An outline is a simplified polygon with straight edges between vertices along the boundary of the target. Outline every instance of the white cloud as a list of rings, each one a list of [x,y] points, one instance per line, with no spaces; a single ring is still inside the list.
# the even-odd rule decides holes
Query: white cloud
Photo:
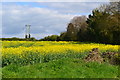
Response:
[[[66,26],[67,24],[74,15],[71,15],[61,14],[56,11],[47,9],[45,8],[29,7],[25,6],[11,5],[8,6],[4,5],[3,6],[3,37],[11,37],[15,36],[18,37],[22,37],[24,32],[25,32],[25,26],[26,24],[30,24],[32,25],[31,28],[31,34],[38,35],[38,34],[41,35],[41,34],[43,35],[54,34],[58,34],[63,31],[65,31]],[[33,37],[40,38],[44,36],[40,36],[38,37],[35,36]]]
[[[77,13],[82,14],[86,14],[86,15],[90,14],[91,11],[102,4],[105,4],[105,2],[77,2],[79,3],[75,2],[71,3],[73,2],[61,2],[57,3],[59,2],[55,2],[49,3],[50,2],[42,3],[41,2],[37,4],[41,5],[46,6],[50,8],[51,9],[53,9],[61,13],[70,14],[76,14]]]
[[[32,36],[39,39],[40,38],[44,37],[48,35],[56,34],[60,34],[62,32],[66,30],[67,25],[71,19],[75,16],[81,15],[85,14],[84,15],[90,14],[91,10],[95,8],[101,4],[101,3],[68,3],[36,3],[37,6],[30,6],[34,4],[29,5],[29,3],[25,5],[21,4],[11,3],[3,3],[3,11],[2,9],[3,16],[2,14],[3,20],[2,18],[3,37],[24,37],[25,29],[25,25],[27,24],[31,24],[31,32]],[[42,7],[43,6],[45,7]]]

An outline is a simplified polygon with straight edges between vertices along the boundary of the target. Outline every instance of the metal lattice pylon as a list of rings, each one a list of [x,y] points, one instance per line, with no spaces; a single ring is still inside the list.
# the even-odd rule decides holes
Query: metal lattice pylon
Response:
[[[25,38],[31,38],[30,31],[30,26],[32,25],[25,25],[26,29],[25,33],[26,31],[25,35]]]

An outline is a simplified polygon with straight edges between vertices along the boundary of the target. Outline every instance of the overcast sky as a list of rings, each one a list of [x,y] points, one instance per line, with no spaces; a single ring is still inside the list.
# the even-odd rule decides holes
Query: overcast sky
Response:
[[[31,26],[31,33],[32,37],[34,37],[38,39],[42,38],[49,35],[58,35],[62,32],[66,31],[66,29],[67,25],[74,16],[88,15],[91,14],[91,11],[96,8],[102,4],[106,4],[102,2],[67,2],[5,2],[3,3],[2,4],[2,11],[0,8],[0,15],[2,15],[2,37],[19,37],[23,38],[25,33],[25,26],[26,24],[30,24]]]

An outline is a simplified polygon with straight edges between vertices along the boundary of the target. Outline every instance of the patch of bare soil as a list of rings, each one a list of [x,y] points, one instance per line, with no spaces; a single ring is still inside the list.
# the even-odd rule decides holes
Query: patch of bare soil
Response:
[[[86,58],[85,56],[85,61],[88,62],[92,61],[101,62],[99,63],[103,62],[103,59],[100,54],[98,48],[93,48],[91,52],[90,50],[90,52],[87,56]]]
[[[99,49],[97,48],[93,48],[85,58],[84,60],[87,62],[91,62],[95,61],[100,63],[105,62],[109,62],[111,64],[115,65],[119,65],[120,63],[120,55],[119,57],[118,53],[114,52],[108,52],[100,53]]]

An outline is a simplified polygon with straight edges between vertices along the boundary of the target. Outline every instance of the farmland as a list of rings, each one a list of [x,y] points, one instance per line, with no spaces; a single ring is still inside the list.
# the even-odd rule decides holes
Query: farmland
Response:
[[[3,72],[2,76],[5,78],[117,78],[118,76],[118,66],[116,65],[112,65],[106,62],[102,63],[92,62],[87,63],[83,60],[88,54],[90,50],[94,48],[98,48],[101,53],[104,52],[110,51],[113,52],[118,52],[118,45],[114,45],[93,43],[72,42],[58,41],[2,41],[2,50],[1,48],[2,56],[2,68]]]

